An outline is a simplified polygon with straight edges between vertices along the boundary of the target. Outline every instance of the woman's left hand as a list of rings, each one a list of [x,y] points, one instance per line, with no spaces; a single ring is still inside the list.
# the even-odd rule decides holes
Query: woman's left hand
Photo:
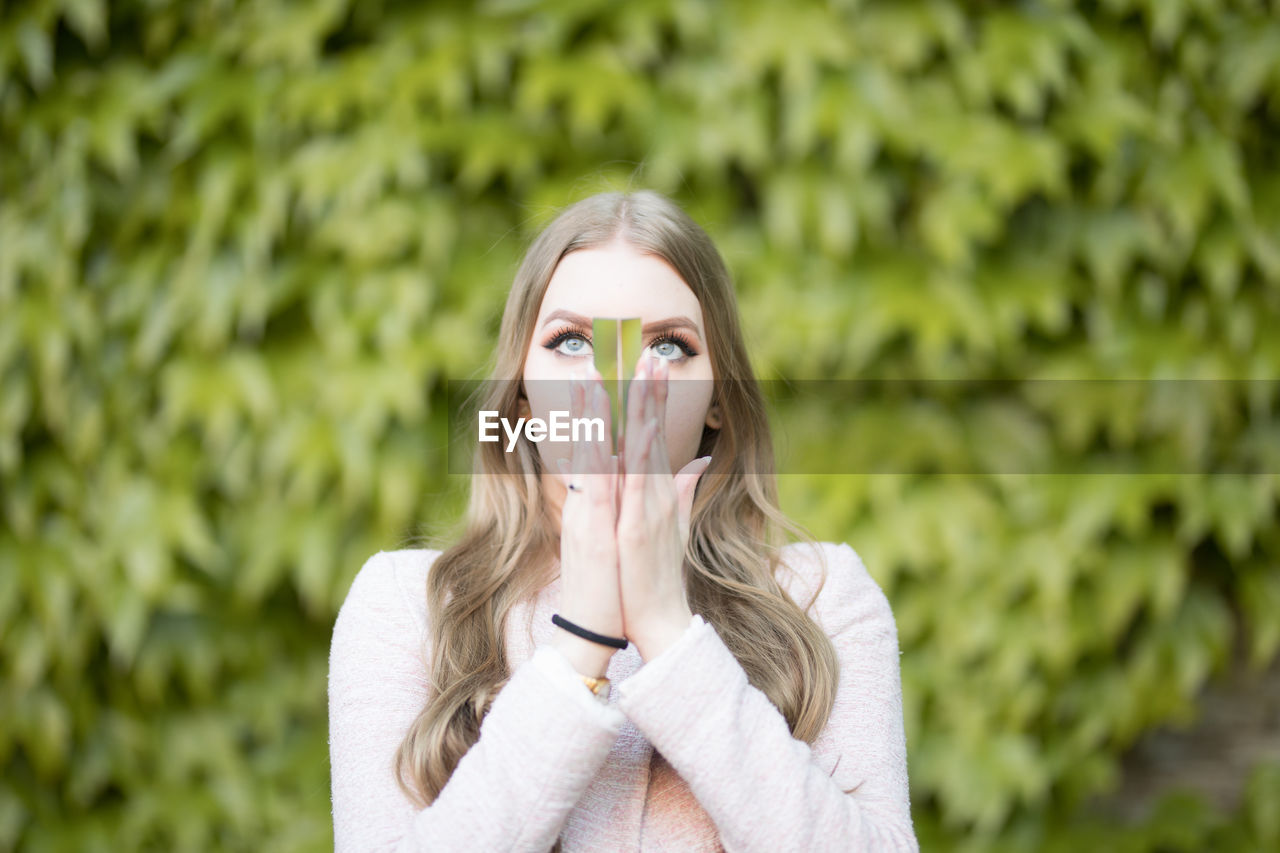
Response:
[[[620,583],[625,637],[635,644],[646,663],[676,641],[688,627],[693,615],[687,603],[683,573],[684,556],[689,534],[689,521],[696,484],[709,464],[709,456],[694,459],[673,476],[665,442],[665,431],[668,367],[665,360],[642,356],[628,395],[627,425],[624,436],[622,493],[617,526]]]

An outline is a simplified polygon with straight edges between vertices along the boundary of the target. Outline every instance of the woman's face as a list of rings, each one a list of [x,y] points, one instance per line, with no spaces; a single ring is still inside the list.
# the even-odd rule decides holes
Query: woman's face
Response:
[[[667,451],[673,474],[692,461],[699,448],[704,425],[719,426],[718,413],[711,408],[714,377],[699,302],[687,284],[669,264],[657,255],[643,253],[620,238],[606,245],[573,251],[561,258],[546,289],[522,371],[529,410],[520,414],[549,420],[551,410],[569,411],[568,380],[574,372],[588,369],[594,363],[590,341],[593,317],[641,318],[644,355],[667,360],[669,369],[665,429]],[[571,444],[542,441],[537,443],[545,471],[558,472],[557,458],[568,458]]]

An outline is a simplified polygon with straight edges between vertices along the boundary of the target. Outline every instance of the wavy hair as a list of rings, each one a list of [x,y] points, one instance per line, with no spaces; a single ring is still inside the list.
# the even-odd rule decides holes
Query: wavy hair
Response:
[[[839,664],[831,641],[807,613],[818,593],[802,609],[776,580],[784,530],[822,552],[807,531],[787,518],[778,507],[772,442],[763,399],[747,356],[731,277],[711,238],[674,202],[651,190],[594,194],[563,210],[532,242],[517,271],[506,302],[489,380],[481,384],[481,408],[515,420],[521,396],[524,360],[546,288],[559,261],[569,252],[604,245],[619,237],[641,251],[659,256],[674,268],[700,301],[715,376],[715,400],[723,414],[720,429],[705,426],[697,456],[712,454],[713,462],[698,484],[692,508],[684,572],[689,607],[711,624],[742,666],[749,679],[780,710],[795,738],[812,743],[825,727],[835,700]],[[505,453],[498,443],[478,443],[470,492],[460,539],[437,556],[426,581],[430,696],[400,745],[394,767],[398,783],[412,801],[426,807],[439,795],[462,757],[478,739],[481,722],[511,674],[503,635],[510,609],[550,581],[542,567],[554,566],[560,546],[541,488],[542,462],[534,445],[522,438],[515,452]]]

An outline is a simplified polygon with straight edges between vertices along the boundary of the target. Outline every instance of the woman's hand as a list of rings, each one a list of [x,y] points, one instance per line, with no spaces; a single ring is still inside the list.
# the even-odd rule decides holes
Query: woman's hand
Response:
[[[596,417],[603,418],[605,441],[572,441],[570,463],[561,465],[561,480],[567,487],[571,482],[582,490],[566,490],[561,513],[561,604],[558,612],[566,619],[593,632],[616,637],[625,636],[620,596],[617,543],[614,532],[617,518],[618,458],[610,454],[610,404],[599,373],[592,368],[588,377],[575,376],[571,381],[571,418]],[[603,676],[615,649],[585,639],[558,627],[553,644],[560,649],[580,673],[590,676]]]
[[[693,460],[673,477],[665,443],[665,431],[668,367],[666,360],[642,356],[628,395],[627,427],[624,436],[622,492],[617,524],[617,540],[624,632],[647,662],[674,643],[687,628],[693,615],[687,603],[683,573],[684,555],[688,539],[690,513],[697,482],[709,464],[709,456]]]

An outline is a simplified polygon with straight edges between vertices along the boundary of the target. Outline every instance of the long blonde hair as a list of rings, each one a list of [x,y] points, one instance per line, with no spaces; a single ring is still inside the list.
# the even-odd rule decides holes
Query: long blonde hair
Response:
[[[795,738],[812,743],[826,725],[836,695],[838,660],[829,638],[806,613],[816,595],[801,609],[776,580],[783,529],[821,552],[805,529],[787,519],[778,507],[772,442],[763,399],[748,360],[729,272],[711,239],[677,204],[652,191],[598,193],[566,208],[533,242],[519,266],[505,306],[490,381],[483,383],[480,408],[516,420],[524,361],[547,285],[561,257],[575,250],[606,244],[619,235],[638,249],[666,259],[693,291],[701,306],[722,418],[720,429],[705,428],[697,455],[712,454],[712,464],[699,482],[692,508],[684,569],[689,607],[710,623],[741,664],[750,681],[781,711]],[[534,595],[549,580],[539,568],[554,565],[560,549],[542,493],[540,456],[526,438],[509,454],[495,443],[477,443],[471,492],[462,538],[435,558],[427,580],[431,695],[398,749],[394,770],[402,790],[421,807],[433,802],[478,736],[482,719],[511,674],[503,636],[512,605]]]

